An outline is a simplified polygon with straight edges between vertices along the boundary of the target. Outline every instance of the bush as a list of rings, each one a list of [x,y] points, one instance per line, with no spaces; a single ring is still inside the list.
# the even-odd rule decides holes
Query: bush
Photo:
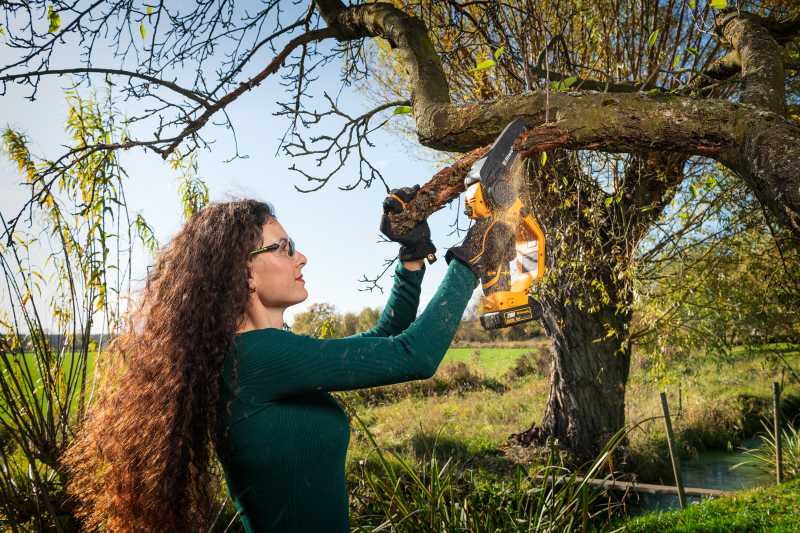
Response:
[[[687,410],[673,420],[678,454],[682,458],[694,456],[699,452],[711,450],[729,450],[739,445],[744,440],[761,433],[763,428],[762,421],[772,416],[771,398],[742,394],[733,397],[717,401],[712,405],[705,404],[699,409]],[[672,476],[665,435],[662,429],[663,422],[659,419],[655,425],[651,425],[645,432],[636,434],[635,443],[631,446],[630,470],[635,472],[640,480],[648,482],[668,481]],[[787,395],[781,402],[782,415],[787,421],[797,418],[800,404],[796,395]]]
[[[476,372],[467,364],[463,362],[451,362],[442,366],[435,376],[426,380],[411,381],[387,386],[355,390],[340,394],[349,402],[354,402],[369,406],[374,406],[396,402],[411,396],[423,397],[438,396],[453,393],[460,394],[480,390],[490,390],[500,393],[506,392],[507,388],[504,384],[493,378],[486,377]]]
[[[538,348],[517,358],[513,366],[508,370],[504,376],[504,380],[508,382],[512,382],[531,375],[545,376],[549,373],[552,360],[552,353],[548,347],[539,347]]]
[[[733,468],[747,464],[751,464],[762,470],[775,475],[777,470],[776,465],[776,440],[775,433],[770,424],[762,421],[765,434],[759,436],[761,446],[754,449],[746,449],[744,453],[749,456],[749,459],[737,464]],[[783,473],[783,480],[789,480],[800,477],[800,430],[791,425],[781,432]]]

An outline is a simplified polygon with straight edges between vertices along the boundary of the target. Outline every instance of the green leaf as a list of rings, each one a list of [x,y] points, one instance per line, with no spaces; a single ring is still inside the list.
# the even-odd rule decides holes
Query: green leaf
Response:
[[[728,3],[727,0],[712,0],[711,3],[711,7],[715,9],[720,10],[724,9],[728,7]]]
[[[491,68],[495,66],[495,61],[490,59],[488,59],[477,64],[474,70],[479,71]]]
[[[575,84],[578,81],[577,77],[572,76],[562,80],[561,84],[564,88],[568,88]]]
[[[139,27],[139,32],[143,40],[146,38],[146,29],[143,21],[141,21]]]
[[[542,152],[540,156],[540,162],[543,167],[546,163],[548,158],[547,153],[548,152]]]
[[[500,46],[494,53],[494,57],[496,61],[497,60],[501,57],[505,50],[505,48],[504,46]]]
[[[407,114],[411,113],[413,107],[409,106],[397,106],[393,111],[393,115],[398,115]]]
[[[654,88],[645,92],[646,95],[650,96],[654,96],[660,94],[661,90],[658,88]]]
[[[698,196],[698,189],[696,185],[697,184],[691,184],[690,187],[690,191],[692,195],[693,198]]]
[[[652,48],[658,38],[660,31],[659,29],[655,29],[650,35],[648,39],[648,50]]]
[[[57,32],[60,27],[61,23],[60,14],[54,10],[52,5],[48,5],[48,10],[47,17],[49,22],[48,33],[53,33]]]
[[[693,55],[698,55],[698,49],[694,47],[687,47],[686,50],[689,53]]]
[[[674,69],[678,68],[679,64],[680,65],[682,58],[683,57],[679,54],[677,54],[673,62],[672,67]]]
[[[604,203],[606,207],[610,207],[610,206],[613,201],[613,197],[612,196],[608,196],[610,197],[605,198]]]
[[[689,2],[688,4],[691,9],[696,9],[696,0],[689,0]]]
[[[705,186],[706,188],[711,189],[717,184],[717,179],[716,181],[715,177],[710,175],[711,176],[708,176],[705,182]]]
[[[154,10],[155,9],[151,6],[149,4],[146,8],[146,13],[148,16],[153,14]]]

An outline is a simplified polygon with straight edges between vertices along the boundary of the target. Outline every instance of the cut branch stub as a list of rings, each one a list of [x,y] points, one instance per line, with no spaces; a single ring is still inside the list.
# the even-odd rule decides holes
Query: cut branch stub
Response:
[[[464,191],[464,179],[472,166],[476,161],[485,156],[491,146],[483,146],[475,149],[465,155],[452,165],[446,167],[435,174],[429,181],[422,185],[416,196],[409,202],[404,210],[398,214],[388,214],[392,225],[403,234],[451,201]]]

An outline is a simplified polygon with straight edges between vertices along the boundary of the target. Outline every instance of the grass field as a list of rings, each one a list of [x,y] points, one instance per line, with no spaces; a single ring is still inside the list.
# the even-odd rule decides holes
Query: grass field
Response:
[[[634,519],[624,524],[626,533],[692,533],[696,532],[711,533],[746,532],[800,532],[800,479],[777,487],[761,488],[744,491],[730,496],[693,505],[683,511],[678,511],[651,513]]]
[[[470,371],[501,380],[507,385],[505,391],[481,390],[463,392],[457,389],[445,395],[405,397],[395,402],[375,406],[357,405],[355,410],[383,450],[397,453],[412,463],[424,465],[433,452],[444,461],[451,458],[480,478],[507,479],[514,472],[527,471],[532,457],[507,444],[508,435],[527,429],[533,422],[540,422],[547,402],[549,387],[547,376],[535,372],[515,380],[508,380],[506,373],[523,354],[542,349],[540,344],[526,348],[454,348],[449,351],[437,375],[444,380],[450,371],[446,365],[459,362],[469,365]],[[781,368],[763,356],[770,348],[757,350],[735,350],[728,362],[720,363],[704,358],[668,367],[665,375],[655,376],[647,361],[634,360],[627,390],[626,417],[630,424],[660,414],[659,392],[666,389],[671,404],[679,454],[685,458],[705,449],[725,450],[736,446],[747,433],[759,429],[759,416],[770,413],[771,382],[782,380]],[[657,532],[800,531],[800,481],[779,488],[746,491],[727,498],[692,506],[689,511],[646,515],[623,525],[636,532]],[[671,476],[662,421],[656,420],[644,424],[630,435],[631,464],[642,480],[671,484]],[[348,455],[348,475],[356,475],[358,463],[372,456],[372,447],[358,425],[354,423]],[[800,386],[785,381],[784,397],[790,402],[800,397]],[[800,362],[800,352],[796,351],[784,356],[795,368]]]
[[[384,405],[355,407],[380,445],[413,458],[422,457],[435,441],[459,458],[476,462],[498,462],[510,434],[527,429],[534,421],[541,422],[549,389],[547,375],[532,374],[508,384],[506,391],[480,390],[425,397],[412,396]],[[656,379],[642,362],[633,365],[626,396],[627,400],[626,418],[630,424],[660,414],[659,391],[667,390],[682,456],[689,456],[704,449],[726,449],[739,443],[745,429],[752,431],[760,428],[757,418],[748,422],[743,411],[751,407],[768,409],[772,381],[781,379],[781,370],[755,358],[742,356],[730,363],[719,365],[709,361],[699,362],[690,370]],[[632,455],[644,478],[656,481],[662,476],[669,476],[663,425],[658,419],[644,424],[630,436]],[[447,373],[447,363],[464,362],[477,372],[500,379],[520,356],[538,347],[524,348],[456,348],[449,351],[439,373]],[[369,451],[369,445],[363,436],[353,431],[349,460],[361,460]],[[800,396],[800,386],[786,387],[784,397]],[[786,356],[796,364],[800,359],[800,351]],[[744,429],[745,421],[752,426]]]
[[[547,345],[547,340],[533,343],[528,347],[514,347],[510,348],[492,347],[460,348],[451,348],[446,354],[443,364],[450,362],[465,362],[478,369],[488,377],[499,378],[513,366],[517,358],[539,347]]]
[[[399,454],[411,464],[424,465],[433,453],[444,462],[452,458],[459,469],[475,473],[477,483],[492,483],[529,468],[533,459],[507,444],[509,436],[542,420],[550,386],[541,366],[522,367],[515,363],[527,353],[540,360],[548,347],[545,340],[525,346],[450,348],[435,378],[441,381],[433,394],[413,387],[380,403],[370,404],[354,396],[343,396],[349,410],[359,415],[382,450]],[[657,377],[647,361],[634,358],[627,393],[626,417],[629,423],[660,414],[659,391],[668,391],[680,453],[683,457],[704,449],[725,449],[736,445],[744,432],[753,430],[753,413],[769,412],[771,383],[782,379],[781,368],[765,355],[776,346],[750,350],[735,350],[727,362],[720,363],[704,358],[669,367]],[[742,492],[732,497],[694,506],[687,512],[646,515],[625,525],[632,531],[799,531],[800,481],[778,489]],[[629,446],[635,469],[644,481],[659,481],[659,475],[670,476],[662,425],[659,420],[645,424],[630,436]],[[360,461],[373,457],[375,451],[354,419],[347,461],[348,476],[358,476]],[[800,386],[787,384],[784,398],[800,398]],[[800,350],[783,355],[796,368],[800,362]],[[20,373],[20,366],[15,364],[5,372]],[[528,369],[516,377],[508,370]],[[477,388],[463,387],[464,383],[477,383]],[[33,366],[31,372],[35,381],[39,373]]]

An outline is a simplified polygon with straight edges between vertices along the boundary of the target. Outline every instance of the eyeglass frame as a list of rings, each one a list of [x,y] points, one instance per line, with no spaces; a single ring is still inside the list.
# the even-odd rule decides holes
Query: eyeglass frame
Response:
[[[295,243],[292,238],[281,238],[279,241],[256,249],[250,252],[249,251],[249,256],[255,256],[261,253],[273,252],[281,249],[281,245],[286,241],[287,249],[287,253],[288,257],[293,257],[296,251]]]

